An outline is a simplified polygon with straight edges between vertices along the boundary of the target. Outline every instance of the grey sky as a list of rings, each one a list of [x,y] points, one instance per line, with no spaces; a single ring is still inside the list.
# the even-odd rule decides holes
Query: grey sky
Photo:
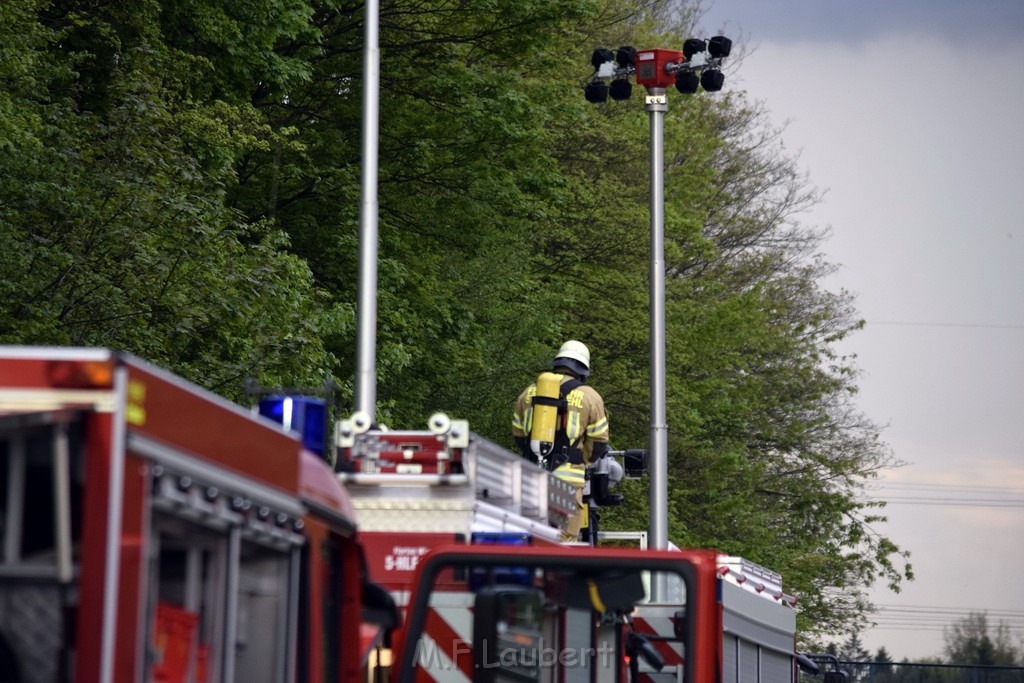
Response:
[[[992,41],[1019,40],[1024,33],[1024,2],[1016,0],[716,0],[703,3],[706,10],[701,24],[710,31],[725,27],[760,40],[783,41],[806,41],[857,42],[892,31],[910,38],[916,33],[927,33],[948,40],[951,54],[969,51],[984,51],[992,46]]]
[[[878,617],[880,627],[861,635],[872,653],[882,645],[898,660],[941,655],[943,625],[969,609],[988,610],[992,620],[1005,619],[1024,637],[1024,590],[1015,569],[1024,566],[1024,190],[1024,1],[907,1],[717,0],[702,18],[700,35],[712,35],[722,27],[744,43],[744,54],[727,73],[726,89],[742,89],[767,106],[775,123],[788,125],[783,140],[827,197],[802,220],[833,230],[823,252],[842,269],[824,285],[853,292],[868,327],[843,344],[842,351],[856,354],[863,374],[859,404],[872,419],[888,426],[883,436],[907,466],[885,473],[877,496],[902,501],[888,506],[889,523],[877,529],[910,551],[917,578],[898,595],[879,587],[871,594],[877,604],[891,606]]]

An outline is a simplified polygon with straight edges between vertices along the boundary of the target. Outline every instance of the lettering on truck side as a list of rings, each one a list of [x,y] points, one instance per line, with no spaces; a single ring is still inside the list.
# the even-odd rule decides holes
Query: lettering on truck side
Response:
[[[415,570],[418,564],[420,558],[428,552],[429,548],[425,546],[393,546],[390,553],[384,556],[384,567],[386,571],[393,571],[410,572]]]

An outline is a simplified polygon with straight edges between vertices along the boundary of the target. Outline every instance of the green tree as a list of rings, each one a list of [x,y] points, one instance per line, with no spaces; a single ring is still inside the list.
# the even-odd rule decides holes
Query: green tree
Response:
[[[890,680],[896,671],[892,657],[883,645],[876,652],[872,660],[874,664],[872,668],[872,677],[881,680]]]
[[[1015,646],[1007,623],[1003,621],[991,625],[986,612],[972,612],[944,629],[945,655],[948,662],[954,664],[1000,665],[1011,666],[1024,664],[1024,654]]]
[[[851,633],[846,640],[839,644],[835,652],[836,657],[842,662],[848,662],[841,667],[848,672],[852,681],[865,680],[870,672],[870,667],[861,663],[870,661],[870,654],[864,647],[858,633]]]
[[[521,348],[535,359],[540,353],[536,339],[555,339],[561,301],[534,276],[536,264],[531,252],[535,217],[543,214],[561,182],[548,154],[551,126],[561,104],[551,83],[535,75],[556,33],[545,28],[580,19],[587,3],[564,0],[553,2],[442,3],[400,1],[381,7],[382,68],[379,203],[378,393],[382,418],[390,424],[421,425],[437,407],[473,417],[480,430],[498,435],[507,430],[510,407],[523,368]],[[304,258],[333,303],[349,306],[356,298],[362,29],[358,8],[344,6],[333,12],[319,6],[312,17],[321,40],[317,44],[290,43],[280,49],[309,55],[310,78],[281,93],[256,87],[251,99],[275,130],[296,130],[294,147],[254,151],[240,160],[238,185],[231,193],[233,203],[252,221],[270,217],[289,234],[295,253]],[[342,363],[337,375],[346,383],[351,375],[355,331],[349,328],[324,340]]]
[[[127,348],[231,396],[250,373],[268,384],[318,384],[331,373],[351,401],[359,217],[362,3],[319,0],[158,0],[103,5],[79,0],[13,0],[0,6],[0,236],[13,247],[1,254],[0,340],[13,343],[99,344]],[[648,122],[637,102],[590,106],[578,87],[594,45],[671,45],[690,33],[694,8],[678,1],[506,0],[396,0],[381,7],[380,255],[377,370],[380,419],[395,428],[417,428],[436,409],[469,419],[477,432],[507,444],[512,401],[566,337],[582,338],[593,348],[594,383],[610,408],[614,446],[643,446],[648,432]],[[880,511],[859,501],[862,483],[894,460],[874,425],[855,410],[857,368],[833,346],[861,327],[849,295],[824,291],[818,283],[832,267],[817,255],[824,234],[799,223],[799,213],[819,198],[758,108],[739,93],[673,98],[665,129],[670,535],[678,545],[712,546],[768,565],[784,574],[786,591],[800,596],[799,626],[803,634],[850,633],[865,616],[864,588],[879,578],[895,586],[911,574],[899,547],[871,531]],[[606,524],[635,529],[647,526],[645,481],[622,486],[634,504],[607,513]]]
[[[4,6],[9,18],[4,61],[8,84],[0,104],[6,111],[0,174],[0,230],[6,244],[19,245],[3,254],[4,296],[0,306],[0,340],[6,343],[103,345],[132,351],[224,392],[237,395],[243,377],[258,374],[269,381],[322,379],[332,363],[319,338],[332,315],[320,307],[306,264],[286,252],[287,238],[269,222],[246,222],[225,202],[226,190],[234,181],[230,160],[270,136],[245,108],[212,101],[196,107],[173,79],[180,71],[152,31],[158,6],[144,4],[89,13],[76,5],[17,0]]]

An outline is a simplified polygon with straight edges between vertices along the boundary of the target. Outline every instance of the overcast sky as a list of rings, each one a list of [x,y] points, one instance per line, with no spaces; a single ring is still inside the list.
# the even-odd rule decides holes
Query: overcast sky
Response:
[[[882,435],[907,466],[884,473],[876,495],[890,500],[889,522],[876,528],[911,553],[916,578],[897,595],[880,586],[872,591],[879,626],[860,635],[872,654],[883,645],[896,661],[942,655],[944,626],[970,610],[986,610],[991,620],[1006,619],[1018,639],[1024,634],[1024,324],[1024,0],[719,0],[705,5],[701,36],[711,36],[724,27],[745,54],[727,72],[726,89],[742,89],[767,106],[775,123],[788,125],[783,139],[817,187],[828,190],[823,202],[802,220],[832,229],[823,253],[842,268],[824,286],[853,292],[867,327],[840,348],[859,357],[861,409],[876,422],[888,426]]]

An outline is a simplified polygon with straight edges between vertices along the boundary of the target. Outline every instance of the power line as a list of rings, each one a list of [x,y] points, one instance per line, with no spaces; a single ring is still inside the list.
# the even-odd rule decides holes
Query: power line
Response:
[[[1024,495],[1024,489],[1020,488],[973,485],[953,484],[941,484],[917,482],[899,482],[880,481],[872,483],[870,486],[876,486],[886,488],[918,488],[948,490],[971,490],[1001,492],[1016,493]]]
[[[945,607],[883,605],[875,605],[872,613],[875,617],[908,620],[962,619],[975,614],[979,614],[997,622],[1001,621],[1020,622],[1024,625],[1024,610],[973,608]]]
[[[870,627],[870,630],[881,631],[900,631],[905,632],[909,630],[916,632],[948,634],[949,626],[940,624],[895,623],[889,624],[880,623]],[[1008,635],[1012,638],[1018,638],[1024,634],[1024,627],[1009,627],[1005,629]]]
[[[977,507],[1010,508],[1024,507],[1024,500],[972,499],[950,499],[915,497],[888,497],[886,498],[868,498],[867,502],[883,502],[887,504],[898,504],[944,506],[962,506]]]
[[[879,630],[900,630],[913,629],[919,631],[944,632],[956,623],[964,620],[973,614],[983,614],[990,625],[996,628],[1005,628],[1013,634],[1024,633],[1024,610],[949,607],[914,605],[877,604],[869,616],[875,624],[872,628]]]
[[[996,608],[963,607],[943,606],[911,605],[877,603],[873,606],[878,610],[887,612],[894,611],[917,611],[931,613],[956,614],[965,616],[972,613],[978,613],[1000,615],[1017,616],[1024,617],[1024,610]]]
[[[951,625],[938,623],[932,624],[893,622],[895,623],[877,623],[869,629],[871,630],[884,631],[904,631],[911,630],[915,632],[941,633],[946,634]],[[1024,626],[1007,626],[1005,630],[1012,637],[1018,637],[1024,634]]]
[[[941,617],[931,618],[904,616],[895,616],[888,618],[881,615],[872,615],[871,619],[880,625],[892,625],[897,624],[910,625],[914,624],[927,625],[950,625],[963,621],[964,617]],[[996,619],[989,625],[998,627],[1004,625],[1013,630],[1020,630],[1024,629],[1024,620],[1018,620]]]
[[[948,627],[960,622],[961,620],[954,619],[946,620],[900,619],[885,619],[877,617],[872,617],[872,620],[879,626],[894,626],[898,625],[907,626],[925,626]],[[1024,630],[1024,622],[1010,622],[1004,620],[992,625],[998,627],[1004,627],[1008,630],[1016,631],[1020,631]]]
[[[895,624],[903,624],[942,625],[951,624],[956,622],[963,621],[964,617],[934,615],[932,619],[923,615],[916,616],[908,615],[901,616],[896,614],[891,617],[875,614],[871,618],[878,623],[890,625]],[[992,621],[994,626],[1005,625],[1014,630],[1019,630],[1024,629],[1024,619],[997,619]]]
[[[877,494],[868,498],[868,502],[884,502],[888,504],[927,505],[940,506],[965,506],[1003,508],[1024,507],[1024,489],[988,486],[930,484],[914,482],[878,482],[866,487],[868,492]],[[892,494],[886,495],[886,491],[892,491]]]
[[[989,329],[1006,329],[1017,330],[1024,329],[1024,325],[1010,324],[990,324],[956,323],[922,322],[904,321],[865,321],[867,325],[890,326],[919,327],[948,328]]]

